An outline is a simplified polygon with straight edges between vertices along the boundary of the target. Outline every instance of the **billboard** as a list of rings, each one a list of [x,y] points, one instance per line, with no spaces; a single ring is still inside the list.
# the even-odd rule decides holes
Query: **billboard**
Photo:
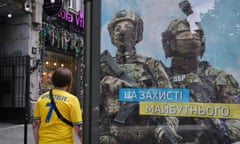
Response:
[[[211,144],[226,143],[232,143],[240,141],[239,131],[240,133],[240,89],[239,85],[240,79],[240,54],[238,51],[240,44],[240,12],[239,7],[240,1],[236,0],[227,1],[223,0],[117,0],[113,1],[107,0],[101,0],[101,35],[100,48],[101,52],[100,61],[100,108],[99,131],[99,142],[103,144],[150,143],[207,143]]]

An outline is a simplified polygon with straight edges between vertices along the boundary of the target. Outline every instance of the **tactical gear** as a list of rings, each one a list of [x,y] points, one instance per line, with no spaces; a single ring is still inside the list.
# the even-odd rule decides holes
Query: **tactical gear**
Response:
[[[191,33],[192,32],[190,23],[185,19],[178,19],[171,22],[166,31],[162,33],[162,41],[165,54],[166,57],[172,57],[171,67],[167,70],[171,80],[173,87],[178,88],[188,88],[190,91],[190,97],[192,102],[219,103],[240,103],[240,90],[239,86],[237,82],[232,76],[233,75],[228,74],[223,70],[216,69],[211,66],[208,62],[200,62],[198,58],[202,56],[205,50],[204,34],[202,29],[199,23],[195,23],[198,29]],[[177,131],[183,138],[183,142],[187,142],[188,137],[193,138],[194,142],[202,144],[202,143],[217,144],[221,143],[225,144],[229,144],[240,140],[240,135],[239,137],[240,129],[240,124],[239,120],[226,119],[202,118],[191,118],[179,117],[179,125],[181,126],[185,124],[190,125],[194,124],[201,127],[200,131],[191,130],[187,132],[181,131]]]
[[[171,73],[184,74],[197,71],[199,62],[198,58],[188,58],[186,61],[186,58],[178,57],[174,57],[174,59],[172,59],[171,66]]]
[[[239,98],[240,90],[237,82],[231,75],[226,73],[225,71],[216,69],[211,66],[208,62],[204,61],[196,65],[198,63],[192,64],[198,67],[191,72],[187,70],[183,71],[173,70],[172,67],[168,69],[168,73],[170,76],[170,80],[172,81],[173,87],[179,88],[180,87],[184,87],[190,89],[191,101],[195,102],[216,103],[230,103],[228,102],[236,103],[240,103]],[[225,119],[227,120],[217,119],[208,119],[194,118],[192,119],[180,118],[180,126],[183,126],[183,120],[185,124],[196,124],[202,127],[202,130],[196,133],[196,140],[200,143],[207,143],[213,144],[224,143],[226,144],[238,141],[240,140],[239,134],[240,132],[240,124],[239,120]],[[188,132],[187,137],[192,134],[195,130],[191,130],[193,131]],[[184,134],[180,131],[177,132],[182,135],[186,135],[186,131]],[[203,136],[205,139],[203,142],[201,139]],[[182,138],[186,140],[186,137]],[[178,65],[179,68],[182,67]],[[184,63],[181,64],[184,65]]]
[[[238,82],[235,80],[231,74],[226,73],[226,71],[213,68],[208,62],[204,61],[205,62],[201,62],[199,66],[199,70],[198,74],[208,79],[214,84],[214,86],[216,93],[216,100],[218,100],[214,102],[227,103],[232,103],[239,104],[240,102],[239,98],[240,96],[240,90]],[[240,130],[240,123],[239,119],[227,119],[223,121],[224,125],[226,128],[228,138],[232,143],[235,142],[240,141],[240,134],[239,136]]]
[[[121,87],[171,87],[171,84],[167,76],[163,66],[159,61],[155,61],[150,58],[138,56],[133,52],[134,56],[127,58],[124,63],[116,63],[116,59],[113,59],[111,55],[106,51],[101,55],[101,70],[103,75],[101,83],[101,95],[103,99],[102,104],[103,111],[102,111],[100,128],[101,132],[101,140],[108,138],[111,140],[115,140],[121,144],[149,143],[153,143],[158,144],[157,139],[162,142],[169,143],[172,141],[178,141],[175,137],[174,133],[170,133],[170,131],[166,131],[162,139],[158,136],[159,137],[154,137],[154,129],[156,126],[163,125],[167,127],[171,125],[173,127],[172,131],[176,130],[177,124],[177,118],[171,118],[148,116],[143,116],[138,114],[139,108],[137,103],[119,102],[117,90]],[[169,129],[161,129],[164,131]],[[120,57],[123,58],[124,56]]]
[[[135,44],[142,40],[143,30],[143,22],[140,16],[135,12],[128,10],[121,10],[112,17],[108,25],[108,30],[111,37],[112,44],[118,48],[114,60],[108,53],[104,52],[101,59],[101,78],[102,80],[100,84],[102,103],[100,126],[100,140],[108,137],[120,144],[135,144],[142,143],[157,144],[159,143],[154,135],[154,127],[161,125],[170,126],[174,128],[173,131],[176,131],[177,124],[175,120],[173,121],[165,117],[143,116],[139,114],[139,108],[138,103],[118,102],[116,108],[107,108],[115,106],[105,102],[113,101],[115,104],[118,100],[118,95],[117,90],[121,87],[133,87],[142,88],[159,87],[170,88],[172,87],[164,68],[161,62],[148,57],[140,56],[136,54]],[[175,137],[175,135],[171,137],[167,130],[164,138],[164,142],[171,142],[171,139]],[[110,144],[109,141],[105,144]]]
[[[215,93],[213,84],[209,80],[204,77],[201,77],[199,74],[195,73],[188,73],[180,76],[176,75],[172,75],[170,78],[174,87],[178,88],[181,87],[188,88],[190,91],[190,98],[192,102],[206,102],[206,103],[215,101],[216,93]],[[180,126],[186,125],[194,125],[199,126],[202,128],[197,131],[195,129],[188,131],[178,131],[180,135],[184,135],[183,141],[186,142],[189,138],[186,137],[190,137],[195,138],[194,141],[199,141],[200,138],[204,136],[205,138],[207,133],[208,137],[210,137],[200,144],[206,143],[207,142],[211,144],[218,144],[219,140],[223,142],[226,142],[222,140],[225,139],[225,135],[227,138],[226,131],[222,130],[216,126],[212,122],[213,119],[190,118],[182,118],[182,117],[178,120],[180,120]],[[177,76],[182,78],[181,80],[175,81],[174,80]],[[223,139],[221,139],[217,137],[221,137]]]
[[[193,37],[194,38],[184,39],[185,38],[180,39],[176,38],[176,50],[175,48],[173,52],[172,50],[172,56],[175,57],[179,57],[177,56],[188,58],[196,57],[200,56],[200,52],[201,44],[199,38]]]
[[[168,57],[172,57],[181,55],[183,57],[187,57],[200,56],[202,57],[205,50],[205,43],[204,34],[202,29],[199,23],[197,22],[194,24],[196,25],[198,29],[193,32],[192,32],[190,24],[186,19],[175,19],[177,20],[173,20],[169,25],[166,31],[162,33],[162,41],[163,47],[165,54],[166,58]],[[182,33],[190,33],[192,34],[192,38],[187,37],[183,35]],[[182,34],[182,37],[178,36]],[[190,40],[190,44],[189,42]]]
[[[114,76],[115,74],[117,77],[127,81],[128,82],[134,87],[138,87],[138,85],[133,78],[126,74],[119,66],[112,57],[110,53],[106,50],[101,54],[101,57],[100,62],[103,63],[101,64],[106,63],[112,71]]]
[[[118,12],[111,18],[111,19],[108,25],[108,30],[111,37],[111,40],[113,45],[117,45],[117,44],[114,38],[115,38],[114,33],[114,28],[117,22],[124,21],[124,20],[128,20],[132,22],[135,27],[134,38],[135,44],[142,40],[143,30],[143,22],[141,18],[137,13],[130,10],[122,10]]]
[[[133,86],[129,83],[123,80],[116,77],[110,76],[105,76],[101,81],[100,83],[101,93],[104,93],[103,97],[104,101],[102,102],[103,108],[105,115],[110,116],[115,116],[116,114],[120,109],[121,105],[118,99],[118,89],[121,87],[131,87]]]
[[[121,47],[123,49],[134,46],[136,44],[135,35],[136,33],[134,24],[130,21],[121,21],[117,23],[114,30],[113,34],[114,40],[114,44],[117,48]]]
[[[239,85],[235,78],[230,74],[229,75],[226,71],[213,68],[208,62],[204,61],[200,63],[199,68],[198,74],[202,76],[203,77],[205,77],[214,84],[215,89],[217,97],[218,102],[225,103],[230,103],[228,102],[235,103],[240,103],[239,99],[240,97],[240,90]]]

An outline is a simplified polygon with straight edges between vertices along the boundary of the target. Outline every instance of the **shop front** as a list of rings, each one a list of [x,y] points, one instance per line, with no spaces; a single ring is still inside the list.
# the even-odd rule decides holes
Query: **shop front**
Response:
[[[80,98],[83,92],[84,70],[85,62],[84,64],[85,56],[84,42],[83,35],[84,37],[83,13],[82,11],[78,12],[74,12],[64,8],[62,1],[56,1],[54,7],[55,5],[54,11],[51,6],[51,11],[47,5],[50,3],[46,2],[43,7],[44,8],[42,28],[40,34],[41,55],[42,65],[40,72],[42,74],[41,81],[40,85],[41,93],[47,90],[53,86],[49,80],[53,71],[57,68],[62,67],[66,67],[72,70],[74,78],[73,86],[72,87],[71,92],[78,96]]]

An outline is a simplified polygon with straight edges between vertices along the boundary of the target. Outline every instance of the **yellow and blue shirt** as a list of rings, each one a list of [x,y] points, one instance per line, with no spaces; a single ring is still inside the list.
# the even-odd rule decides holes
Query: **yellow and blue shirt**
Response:
[[[48,91],[39,97],[35,107],[34,112],[33,119],[38,120],[42,121],[41,122],[39,130],[39,144],[46,144],[44,143],[53,144],[72,144],[74,143],[73,136],[73,131],[72,127],[66,124],[61,120],[58,118],[56,114],[50,99],[49,91]],[[65,91],[57,89],[53,89],[52,93],[57,107],[59,111],[67,120],[71,121],[73,125],[81,125],[82,123],[82,114],[80,105],[79,101],[77,97]]]

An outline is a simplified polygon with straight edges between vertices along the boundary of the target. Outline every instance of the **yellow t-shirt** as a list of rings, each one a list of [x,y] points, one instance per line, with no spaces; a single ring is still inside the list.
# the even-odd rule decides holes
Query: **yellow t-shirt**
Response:
[[[73,136],[73,131],[72,127],[64,123],[63,121],[58,118],[56,114],[50,99],[49,92],[46,92],[39,97],[35,107],[34,112],[33,119],[39,119],[41,122],[39,130],[39,144],[68,144],[72,144],[74,143]],[[80,105],[79,101],[77,97],[65,91],[57,89],[53,89],[52,93],[57,107],[59,111],[65,118],[73,123],[73,125],[81,125],[82,123],[82,113],[80,109]]]

